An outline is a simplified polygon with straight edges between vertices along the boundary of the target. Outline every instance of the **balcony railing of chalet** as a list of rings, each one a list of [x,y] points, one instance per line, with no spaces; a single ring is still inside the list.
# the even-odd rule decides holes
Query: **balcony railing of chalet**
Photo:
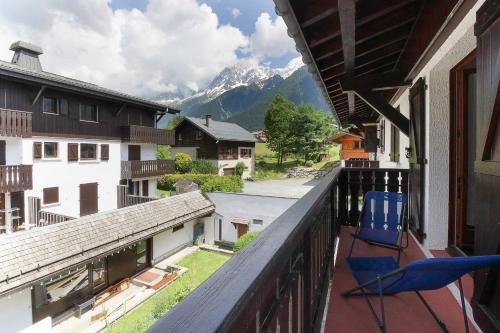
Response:
[[[167,130],[144,126],[134,125],[130,125],[128,126],[122,126],[121,130],[122,132],[122,140],[124,141],[136,143],[146,143],[168,145],[175,145],[175,132],[171,130]]]
[[[32,189],[32,165],[5,165],[0,167],[0,193],[14,192],[27,190]]]
[[[377,160],[364,160],[348,159],[350,160],[345,160],[345,167],[347,167],[352,168],[350,167],[359,168],[379,168],[380,162]]]
[[[44,211],[39,211],[38,216],[38,220],[36,224],[36,227],[41,227],[45,226],[59,223],[74,219],[76,218],[60,214]]]
[[[162,176],[168,173],[173,173],[175,170],[175,162],[172,160],[139,160],[135,161],[121,161],[121,179],[130,179],[137,178],[158,176]]]
[[[14,110],[4,109],[0,109],[0,136],[17,137],[32,137],[32,112],[27,112]]]
[[[225,264],[202,285],[151,327],[150,332],[178,331],[183,332],[258,332],[262,331],[307,332],[317,331],[321,324],[327,293],[328,285],[333,273],[334,258],[337,239],[341,224],[353,224],[350,218],[359,215],[359,198],[369,190],[388,190],[405,191],[407,187],[407,170],[393,169],[348,169],[336,168],[322,179],[321,183],[311,190],[258,235],[254,240]]]
[[[118,208],[122,208],[130,206],[148,202],[155,200],[159,199],[157,198],[143,196],[133,195],[128,194],[128,186],[124,185],[118,185],[117,189],[118,201]]]

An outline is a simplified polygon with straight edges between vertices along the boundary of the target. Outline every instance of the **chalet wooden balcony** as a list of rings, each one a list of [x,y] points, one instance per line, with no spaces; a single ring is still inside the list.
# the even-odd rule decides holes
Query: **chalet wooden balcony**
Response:
[[[32,189],[32,165],[4,165],[0,167],[0,193],[14,192],[28,190]]]
[[[122,137],[122,141],[134,143],[145,143],[167,145],[175,145],[175,132],[171,130],[167,130],[144,126],[132,125],[127,126],[121,126]]]
[[[130,179],[162,176],[168,173],[173,173],[175,170],[175,165],[173,160],[139,160],[135,161],[121,161],[121,179]]]
[[[0,108],[0,136],[15,137],[32,137],[32,113],[30,112],[19,111],[15,110],[3,109]]]

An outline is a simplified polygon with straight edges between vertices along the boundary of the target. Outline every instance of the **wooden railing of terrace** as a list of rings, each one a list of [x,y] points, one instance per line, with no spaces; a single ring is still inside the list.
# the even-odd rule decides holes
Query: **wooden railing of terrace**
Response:
[[[118,185],[117,190],[117,192],[118,208],[122,208],[147,202],[154,201],[152,200],[157,200],[157,198],[141,196],[128,194],[128,186],[124,185]]]
[[[121,161],[121,179],[128,179],[159,176],[162,176],[168,173],[173,173],[175,170],[175,162],[172,160],[138,160],[134,161]]]
[[[249,244],[232,258],[205,282],[161,319],[150,328],[149,333],[170,332],[308,332],[318,331],[321,325],[329,281],[332,277],[336,245],[341,224],[349,224],[348,215],[348,199],[352,191],[357,198],[370,189],[395,189],[394,179],[407,180],[407,170],[385,169],[343,169],[338,167],[322,178],[320,183],[299,200],[265,229]],[[406,189],[405,185],[398,184],[398,189]],[[387,181],[383,185],[381,179]]]
[[[5,109],[0,109],[0,136],[15,137],[32,137],[32,113],[30,112],[21,111]]]
[[[133,143],[146,143],[168,145],[175,145],[175,131],[171,130],[158,129],[153,127],[134,125],[127,126],[122,126],[121,130],[122,132],[122,140]]]
[[[14,192],[27,190],[32,189],[32,185],[33,181],[32,176],[32,165],[5,165],[0,167],[0,193]]]
[[[360,168],[379,168],[379,164],[380,165],[378,160],[355,160],[351,159],[349,160],[345,160],[345,167],[346,167],[353,168],[351,167]]]

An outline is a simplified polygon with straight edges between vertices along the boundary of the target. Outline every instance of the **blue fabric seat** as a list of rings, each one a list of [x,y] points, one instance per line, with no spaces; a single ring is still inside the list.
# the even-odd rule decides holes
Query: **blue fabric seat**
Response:
[[[419,292],[425,290],[435,290],[443,287],[458,280],[462,304],[462,308],[465,309],[465,304],[461,279],[463,275],[476,270],[500,265],[500,255],[492,255],[490,256],[479,256],[448,258],[434,258],[418,260],[403,267],[392,257],[388,256],[380,257],[347,257],[347,263],[359,286],[341,294],[342,296],[361,295],[365,298],[382,332],[386,332],[386,326],[383,299],[384,295],[390,295],[405,292],[415,292],[445,333],[447,330],[445,324],[439,320],[428,304]],[[379,295],[382,315],[382,320],[380,320],[367,296],[371,294]],[[467,315],[463,310],[465,330],[468,333]]]
[[[387,246],[398,250],[398,262],[399,260],[401,251],[408,245],[408,234],[406,240],[406,246],[402,244],[403,238],[403,234],[406,228],[407,195],[403,193],[368,191],[365,195],[362,209],[356,230],[352,235],[353,239],[349,255],[351,256],[356,239],[362,240],[371,244]]]

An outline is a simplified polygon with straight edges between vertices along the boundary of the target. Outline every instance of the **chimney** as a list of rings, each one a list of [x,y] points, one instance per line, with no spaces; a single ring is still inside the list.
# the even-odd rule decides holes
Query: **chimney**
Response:
[[[205,118],[206,121],[205,124],[207,127],[210,127],[211,123],[212,117],[211,115],[206,115]]]
[[[11,63],[27,69],[40,72],[42,71],[42,67],[38,56],[44,53],[41,48],[35,45],[22,41],[18,41],[10,45],[10,50],[15,52],[12,59]]]

